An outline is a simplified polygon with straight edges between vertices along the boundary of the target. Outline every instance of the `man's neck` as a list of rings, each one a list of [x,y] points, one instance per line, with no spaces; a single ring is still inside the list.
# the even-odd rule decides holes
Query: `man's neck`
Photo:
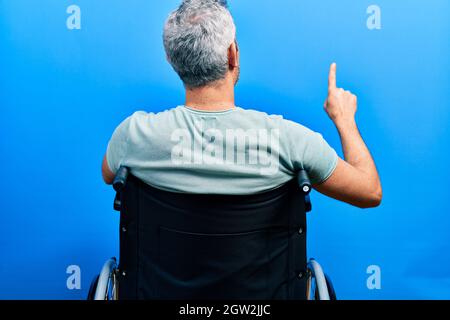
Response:
[[[235,108],[234,91],[234,85],[229,81],[224,81],[222,83],[204,87],[192,89],[186,89],[186,98],[185,105],[190,108],[202,111],[224,111],[229,110]]]

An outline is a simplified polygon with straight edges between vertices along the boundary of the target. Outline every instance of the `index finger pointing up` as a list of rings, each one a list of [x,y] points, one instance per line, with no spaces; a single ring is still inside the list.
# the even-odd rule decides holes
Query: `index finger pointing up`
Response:
[[[332,63],[330,67],[329,78],[328,82],[329,90],[337,88],[336,87],[336,67],[337,69],[336,63]]]

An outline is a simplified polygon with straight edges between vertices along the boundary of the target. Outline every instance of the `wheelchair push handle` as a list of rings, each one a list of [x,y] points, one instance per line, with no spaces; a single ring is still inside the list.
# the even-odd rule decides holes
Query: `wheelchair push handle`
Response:
[[[121,166],[117,172],[113,182],[113,187],[116,192],[120,192],[125,186],[129,173],[129,168],[124,166]]]
[[[312,186],[308,175],[306,171],[306,170],[303,169],[299,171],[298,176],[298,184],[304,194],[307,195],[311,192],[312,188]]]

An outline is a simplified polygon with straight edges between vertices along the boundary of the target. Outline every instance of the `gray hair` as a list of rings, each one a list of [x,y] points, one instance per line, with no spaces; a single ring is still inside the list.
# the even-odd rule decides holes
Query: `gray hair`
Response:
[[[235,40],[236,30],[233,19],[228,9],[226,0],[184,0],[177,10],[169,15],[164,28],[163,40],[168,60],[183,82],[186,87],[193,88],[202,87],[224,78],[228,69],[228,49]]]

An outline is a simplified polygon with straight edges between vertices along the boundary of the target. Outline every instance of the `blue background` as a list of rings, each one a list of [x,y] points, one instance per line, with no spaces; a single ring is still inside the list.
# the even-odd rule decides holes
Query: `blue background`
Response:
[[[283,115],[322,133],[332,146],[340,150],[338,135],[322,109],[327,90],[327,72],[331,61],[338,61],[338,85],[355,92],[359,97],[358,121],[362,133],[377,163],[384,187],[384,200],[380,208],[363,211],[314,193],[313,198],[314,209],[309,218],[309,254],[318,259],[332,277],[340,299],[450,299],[450,207],[449,203],[450,159],[449,103],[450,97],[450,1],[442,0],[308,1],[287,0],[231,1],[230,5],[237,24],[242,63],[241,80],[237,88],[237,105]],[[175,8],[179,1],[41,0],[0,0],[0,215],[0,298],[85,299],[90,282],[105,260],[118,254],[118,214],[112,211],[113,192],[101,182],[100,165],[108,141],[115,127],[127,116],[137,110],[160,111],[183,103],[183,86],[165,60],[162,42],[162,26],[170,10]],[[382,12],[382,30],[368,30],[366,8],[372,4],[380,5]],[[68,30],[66,9],[72,3],[81,7],[82,30]],[[81,266],[82,290],[68,290],[66,268],[72,264]],[[366,285],[368,265],[381,266],[381,290],[369,290]]]

